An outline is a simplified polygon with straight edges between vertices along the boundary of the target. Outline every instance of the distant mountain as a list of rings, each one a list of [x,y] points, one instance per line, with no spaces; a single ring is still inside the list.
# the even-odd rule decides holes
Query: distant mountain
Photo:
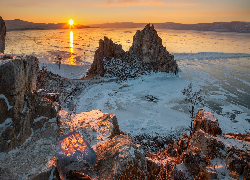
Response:
[[[250,33],[250,22],[234,21],[230,22],[220,22],[208,23],[188,24],[184,24],[171,22],[161,23],[153,23],[156,29],[162,29],[185,30],[207,31],[226,32],[249,33]],[[66,29],[70,26],[66,23],[60,23],[56,24],[52,23],[45,24],[47,23],[36,23],[25,21],[18,19],[14,19],[16,20],[5,20],[6,29],[7,31],[14,30],[32,30],[61,29]],[[74,28],[78,28],[77,29],[94,27],[97,28],[143,28],[145,27],[147,23],[143,23],[123,22],[115,22],[115,23],[93,24],[87,26],[79,25],[74,25],[73,29]]]
[[[220,22],[208,23],[188,24],[175,23],[171,22],[161,23],[153,23],[156,29],[164,29],[183,30],[187,30],[206,31],[227,32],[249,33],[250,33],[250,22],[233,21],[231,22]],[[123,22],[117,22],[115,23],[93,24],[89,25],[92,27],[109,28],[140,28],[144,27],[147,23],[143,23]]]
[[[69,28],[69,25],[66,23],[60,23],[56,24],[52,23],[45,24],[47,23],[36,23],[25,21],[18,19],[14,19],[16,20],[5,20],[6,29],[7,31],[16,30],[40,30],[57,29],[65,29]],[[78,29],[82,28],[86,28],[89,26],[75,25],[71,27],[73,28],[77,28]]]

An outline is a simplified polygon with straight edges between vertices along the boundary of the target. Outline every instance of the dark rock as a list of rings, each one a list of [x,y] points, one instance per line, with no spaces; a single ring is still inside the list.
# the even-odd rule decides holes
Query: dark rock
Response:
[[[113,58],[119,58],[123,57],[125,53],[121,45],[114,44],[112,40],[107,38],[108,37],[104,37],[104,41],[100,39],[99,43],[99,47],[96,51],[94,56],[94,60],[92,64],[90,69],[88,71],[89,75],[99,75],[103,76],[105,74],[105,70],[103,60],[105,58],[109,60]]]
[[[61,136],[58,141],[57,152],[58,150],[58,156],[57,163],[59,171],[61,176],[65,177],[65,173],[67,173],[71,170],[77,170],[86,167],[93,166],[96,162],[96,155],[95,151],[91,148],[88,142],[84,139],[81,136],[78,132],[74,131],[66,135]]]
[[[166,152],[167,156],[174,157],[178,156],[177,155],[177,151],[178,150],[174,149],[174,147],[172,143],[170,145],[169,143],[164,151]]]
[[[1,16],[0,17],[0,53],[4,53],[5,47],[5,43],[6,29],[5,23]]]
[[[54,105],[50,100],[45,103],[41,100],[41,93],[35,92],[36,88],[37,73],[38,67],[38,61],[36,57],[28,56],[24,59],[14,59],[6,60],[6,62],[0,66],[0,85],[1,83],[0,92],[0,124],[2,125],[0,129],[0,151],[6,152],[16,147],[18,147],[30,136],[32,132],[32,128],[35,129],[42,128],[45,123],[50,119],[56,117],[56,113]],[[39,120],[43,120],[40,123]]]
[[[157,31],[154,29],[154,25],[150,27],[150,23],[141,31],[139,31],[135,34],[133,44],[128,52],[124,52],[121,46],[113,43],[111,39],[104,37],[104,40],[100,40],[99,44],[99,48],[96,50],[94,60],[91,67],[88,71],[88,75],[91,76],[99,75],[109,77],[117,77],[121,79],[133,78],[145,74],[147,74],[153,71],[172,72],[176,74],[178,71],[178,66],[173,56],[169,54],[165,47],[163,47],[161,38],[157,35]]]
[[[247,179],[247,178],[250,179],[250,162],[248,162],[248,164],[244,167],[243,176],[243,177]]]
[[[201,165],[201,158],[199,154],[195,153],[194,153],[190,151],[189,153],[183,153],[182,156],[183,156],[182,159],[185,165],[191,174],[195,176],[199,174],[201,170],[200,163]]]
[[[189,142],[189,146],[194,147],[200,149],[203,153],[204,155],[211,156],[211,155],[213,156],[217,154],[217,156],[222,148],[222,151],[225,147],[225,146],[222,142],[218,141],[217,140],[214,136],[208,134],[201,130],[195,132]]]
[[[91,179],[88,175],[84,175],[84,173],[82,173],[72,170],[71,170],[67,173],[66,178],[69,180],[91,180]]]
[[[133,43],[128,53],[130,59],[137,59],[137,61],[142,61],[143,63],[150,64],[150,67],[155,71],[170,72],[177,73],[178,71],[178,67],[176,61],[174,60],[174,56],[170,55],[168,51],[166,49],[162,44],[162,40],[158,35],[156,30],[155,30],[153,25],[147,24],[143,30],[142,31],[138,30],[134,36],[133,39]]]
[[[100,179],[145,179],[147,172],[146,159],[145,159],[143,151],[141,147],[136,146],[131,138],[125,135],[119,135],[97,146],[96,150],[97,158],[97,162],[94,168],[97,170],[100,177]]]
[[[61,180],[59,174],[58,170],[56,166],[51,166],[51,167],[46,170],[46,171],[39,174],[32,179],[33,180]]]
[[[178,142],[178,151],[177,149],[178,153],[179,154],[180,154],[185,150],[188,148],[189,138],[188,139],[187,135],[185,135],[181,137]]]
[[[195,117],[193,127],[193,133],[194,133],[200,129],[209,134],[216,135],[220,135],[222,132],[221,128],[219,126],[218,119],[214,117],[214,116],[211,112],[205,111],[201,109],[195,114]]]
[[[180,170],[178,170],[175,166],[171,173],[171,176],[173,180],[182,180],[187,179],[185,176],[184,172]]]

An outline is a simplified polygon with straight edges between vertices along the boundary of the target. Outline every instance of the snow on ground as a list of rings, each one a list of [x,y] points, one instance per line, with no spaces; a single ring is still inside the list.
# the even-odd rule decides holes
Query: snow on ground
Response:
[[[176,128],[187,127],[190,123],[189,114],[171,108],[177,104],[175,100],[179,98],[181,92],[179,90],[188,85],[188,81],[183,78],[176,77],[172,75],[164,73],[158,73],[150,76],[143,76],[143,77],[119,83],[115,82],[108,82],[92,85],[86,88],[81,95],[77,96],[75,100],[77,113],[88,111],[95,109],[99,109],[103,112],[108,113],[114,113],[117,117],[119,126],[122,131],[135,135],[143,133],[147,133],[148,134],[156,132],[162,134],[167,134]],[[151,98],[155,98],[153,102]]]
[[[42,128],[35,130],[31,129],[32,133],[25,141],[22,145],[17,148],[13,149],[7,153],[4,152],[0,152],[1,176],[5,179],[9,179],[11,176],[11,179],[33,179],[37,173],[45,171],[49,163],[49,160],[56,155],[57,145],[57,129],[56,118],[50,119],[48,123],[47,121]],[[13,120],[9,119],[4,120],[9,124]]]
[[[86,74],[87,69],[91,68],[90,67],[90,65],[78,65],[80,66],[73,65],[61,64],[59,70],[59,64],[45,63],[41,63],[40,61],[39,66],[41,69],[44,66],[47,70],[66,78],[71,79],[78,79],[83,78]]]
[[[247,120],[250,118],[249,109],[236,102],[241,98],[241,94],[235,93],[230,79],[227,83],[231,83],[231,87],[228,89],[223,86],[227,79],[219,79],[217,72],[224,74],[224,66],[220,70],[221,65],[217,63],[225,63],[229,60],[224,59],[217,62],[217,60],[205,61],[196,60],[192,61],[179,61],[181,72],[176,76],[164,73],[157,73],[142,77],[121,82],[108,82],[91,85],[87,87],[81,94],[75,97],[74,101],[77,113],[99,109],[106,113],[112,113],[116,114],[118,121],[121,130],[131,134],[136,135],[144,133],[149,134],[156,132],[163,135],[168,134],[172,131],[176,132],[176,130],[183,133],[189,133],[188,126],[190,126],[190,115],[188,110],[191,106],[184,101],[185,96],[180,92],[191,83],[193,84],[193,91],[203,90],[205,97],[205,107],[200,106],[196,107],[196,111],[200,108],[213,113],[218,120],[223,132],[242,133],[250,132],[250,126]],[[234,98],[237,100],[230,100]],[[248,102],[244,101],[243,104]]]

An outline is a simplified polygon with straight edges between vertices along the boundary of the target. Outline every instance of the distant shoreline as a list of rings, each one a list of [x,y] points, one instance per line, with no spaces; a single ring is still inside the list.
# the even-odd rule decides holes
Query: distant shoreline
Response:
[[[230,22],[220,22],[208,23],[188,24],[184,24],[171,22],[161,23],[152,23],[156,29],[160,29],[181,30],[186,30],[203,31],[226,32],[246,33],[250,33],[250,22],[234,21]],[[5,23],[7,32],[9,31],[32,30],[47,30],[64,29],[68,29],[69,27],[70,26],[66,23],[60,23],[56,24],[50,23],[49,24],[43,23],[34,23],[25,21],[18,19],[14,19],[16,20],[5,20]],[[70,29],[98,28],[143,28],[148,23],[143,23],[123,22],[118,22],[114,23],[94,24],[87,25],[87,26],[79,25],[75,25]]]

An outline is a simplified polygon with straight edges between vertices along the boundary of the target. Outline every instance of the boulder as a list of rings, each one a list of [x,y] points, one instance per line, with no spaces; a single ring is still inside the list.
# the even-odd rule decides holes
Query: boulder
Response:
[[[88,112],[84,112],[77,114],[73,115],[67,114],[69,113],[64,110],[59,111],[60,117],[60,128],[63,134],[67,134],[68,132],[75,131],[79,132],[80,136],[88,141],[91,148],[95,151],[96,155],[96,162],[92,167],[83,165],[83,163],[77,171],[84,174],[89,176],[90,178],[99,177],[96,179],[120,179],[125,178],[134,179],[145,179],[146,175],[146,161],[143,149],[135,144],[134,143],[132,138],[126,135],[120,135],[120,132],[116,117],[113,113],[104,113],[99,110],[95,110]]]
[[[5,23],[1,16],[0,17],[0,53],[4,53],[5,47],[5,43],[6,29]]]
[[[125,135],[118,135],[108,141],[97,146],[96,150],[97,158],[97,162],[94,168],[98,170],[100,179],[146,179],[147,169],[146,161],[143,150],[140,146],[136,146],[133,142],[132,138]]]
[[[215,136],[216,135],[220,135],[222,132],[221,128],[219,126],[218,119],[214,117],[214,116],[211,112],[205,111],[201,109],[195,114],[195,117],[193,127],[193,133],[194,133],[199,130],[202,130],[207,133]]]
[[[67,173],[68,173],[72,170],[78,170],[82,168],[87,167],[93,166],[96,162],[96,155],[95,151],[91,148],[88,142],[84,139],[81,136],[78,132],[74,131],[72,131],[72,132],[66,135],[61,136],[58,141],[57,151],[58,153],[57,164],[59,171],[61,177],[66,177]]]
[[[41,101],[41,94],[35,91],[36,89],[37,72],[38,68],[38,59],[32,56],[28,56],[23,59],[14,59],[4,60],[0,61],[0,110],[0,152],[7,152],[14,148],[19,146],[32,134],[32,130],[42,128],[45,123],[50,119],[57,117],[56,111],[54,105],[51,101],[47,100]]]
[[[60,120],[60,124],[61,122],[60,128],[62,131],[63,135],[65,135],[73,131],[78,131],[81,136],[89,142],[90,146],[95,148],[97,144],[102,143],[120,134],[119,126],[115,115],[111,113],[104,113],[99,110],[93,110],[89,112],[82,112],[78,114],[73,115],[73,116],[66,111],[65,110],[61,110],[60,112],[59,110]]]

